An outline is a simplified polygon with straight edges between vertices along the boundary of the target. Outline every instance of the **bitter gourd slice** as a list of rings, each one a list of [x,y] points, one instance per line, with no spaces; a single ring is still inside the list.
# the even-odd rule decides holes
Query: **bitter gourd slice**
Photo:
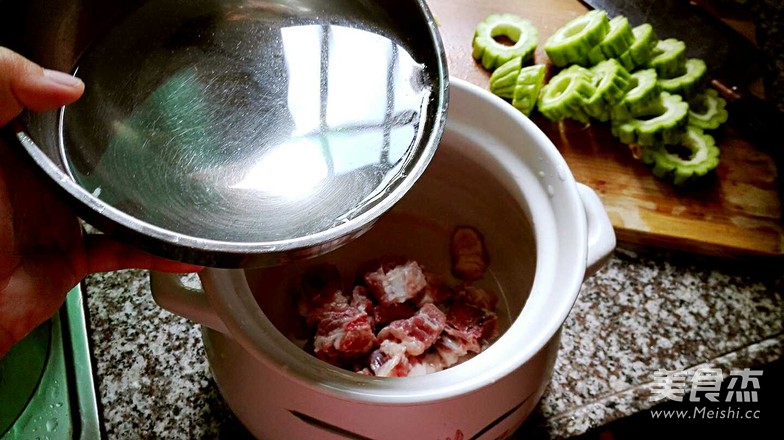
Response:
[[[704,133],[700,127],[689,126],[677,146],[688,149],[690,153],[688,158],[683,158],[675,153],[668,151],[666,144],[643,149],[642,158],[643,162],[653,167],[653,174],[660,178],[670,180],[676,185],[683,185],[707,174],[718,166],[720,153],[712,136]]]
[[[628,71],[633,71],[637,68],[637,64],[632,59],[629,51],[624,52],[624,53],[617,57],[618,60],[624,68]]]
[[[648,63],[658,42],[658,40],[651,25],[647,23],[644,23],[632,29],[634,40],[627,53],[630,60],[635,66],[643,66]]]
[[[703,93],[697,96],[689,102],[689,125],[698,127],[704,129],[715,129],[728,120],[728,113],[725,107],[727,102],[720,97],[715,89],[709,88]]]
[[[635,72],[630,75],[629,88],[623,98],[616,104],[612,107],[612,115],[613,119],[620,120],[627,119],[636,115],[660,97],[661,89],[657,81],[657,73],[652,69],[646,69]]]
[[[655,36],[652,26],[646,23],[632,29],[632,33],[634,37],[633,41],[627,50],[620,54],[615,56],[624,68],[631,72],[638,67],[646,65],[650,59],[654,48],[658,41]]]
[[[491,93],[492,93],[503,98],[512,99],[517,82],[517,78],[522,68],[522,61],[521,57],[516,57],[494,70],[489,79],[489,86]]]
[[[542,88],[538,102],[537,107],[542,114],[552,121],[558,121],[567,118],[571,118],[583,122],[588,122],[588,116],[583,110],[583,104],[594,94],[595,89],[591,83],[591,75],[588,70],[577,65],[573,65],[557,74]]]
[[[512,59],[521,57],[521,64],[530,60],[538,42],[538,32],[532,23],[513,14],[494,14],[489,16],[477,25],[473,41],[473,58],[479,60],[486,69],[493,70]],[[505,36],[515,43],[509,47],[495,40],[499,36]]]
[[[685,72],[686,52],[685,42],[672,38],[667,39],[658,41],[654,49],[653,56],[648,63],[648,67],[654,68],[660,78],[671,78],[679,76]]]
[[[602,52],[601,48],[597,45],[588,52],[587,59],[583,60],[580,64],[584,66],[593,66],[598,64],[603,61],[607,60],[607,56]]]
[[[592,83],[595,88],[594,95],[585,102],[583,108],[587,114],[601,121],[607,121],[610,117],[610,106],[617,103],[623,99],[629,86],[631,77],[627,70],[615,59],[609,59],[598,64],[590,69],[592,76]]]
[[[540,91],[544,84],[546,69],[544,65],[533,65],[521,69],[517,78],[512,99],[512,105],[527,116],[529,116],[535,107]]]
[[[614,58],[619,56],[630,48],[635,38],[627,18],[623,16],[617,16],[609,21],[609,31],[605,37],[598,45],[605,56],[609,58]]]
[[[631,119],[614,123],[612,127],[612,133],[624,143],[629,144],[637,144],[645,147],[666,144],[675,144],[679,142],[688,122],[688,104],[678,95],[672,95],[666,92],[661,92],[660,100],[641,110]]]
[[[617,60],[613,59],[609,59],[589,69],[594,76],[597,91],[597,95],[601,95],[601,99],[610,104],[614,104],[622,100],[625,96],[631,81],[631,76],[627,70],[623,68]]]
[[[599,10],[593,10],[572,20],[555,32],[545,43],[544,49],[554,65],[562,67],[574,63],[584,64],[590,50],[602,41],[609,30],[609,22],[606,12]]]
[[[685,66],[686,71],[683,75],[669,79],[659,78],[658,81],[662,90],[673,94],[679,94],[688,100],[696,96],[705,88],[707,76],[707,68],[705,62],[699,59],[687,59]]]

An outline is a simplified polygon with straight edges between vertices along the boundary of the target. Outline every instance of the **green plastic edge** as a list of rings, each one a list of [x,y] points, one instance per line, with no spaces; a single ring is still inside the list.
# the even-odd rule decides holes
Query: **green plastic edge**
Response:
[[[25,409],[8,432],[2,436],[1,440],[9,440],[39,438],[43,440],[76,439],[91,440],[101,438],[100,425],[86,327],[86,317],[83,307],[81,286],[76,286],[67,295],[65,304],[52,319],[52,332],[49,350],[49,358],[38,388]],[[71,359],[66,359],[66,343],[71,345]]]
[[[65,306],[65,311],[68,321],[68,326],[73,356],[73,369],[72,374],[75,380],[75,389],[81,422],[79,439],[88,440],[101,438],[100,420],[96,392],[96,388],[93,376],[93,367],[87,332],[87,317],[85,311],[84,298],[81,285],[77,285],[69,294]]]

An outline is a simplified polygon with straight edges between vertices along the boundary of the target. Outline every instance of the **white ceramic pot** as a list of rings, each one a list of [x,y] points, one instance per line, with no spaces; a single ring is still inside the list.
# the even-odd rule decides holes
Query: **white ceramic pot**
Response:
[[[595,192],[574,181],[565,161],[548,138],[531,122],[509,104],[470,83],[452,79],[446,131],[431,165],[409,193],[364,235],[341,248],[315,260],[297,261],[275,267],[248,271],[208,269],[201,274],[203,291],[186,289],[175,275],[152,274],[152,291],[159,305],[204,325],[204,341],[215,380],[230,407],[253,434],[262,439],[441,439],[506,438],[519,426],[537,403],[550,379],[559,344],[560,329],[578,295],[582,281],[604,263],[616,244],[611,224]],[[359,375],[325,364],[291,342],[295,312],[291,292],[304,268],[319,261],[331,261],[349,278],[361,262],[386,254],[411,256],[435,273],[449,274],[448,240],[453,226],[468,224],[481,230],[491,257],[489,270],[479,284],[501,295],[499,310],[504,332],[486,351],[467,361],[439,373],[409,378],[378,378]]]

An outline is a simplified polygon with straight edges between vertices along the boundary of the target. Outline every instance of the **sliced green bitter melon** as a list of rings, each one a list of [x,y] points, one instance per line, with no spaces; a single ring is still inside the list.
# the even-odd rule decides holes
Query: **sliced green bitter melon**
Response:
[[[545,42],[544,49],[553,64],[560,67],[576,63],[585,64],[589,52],[602,41],[609,31],[610,26],[607,14],[601,10],[593,10],[572,20],[558,30]]]
[[[659,98],[661,93],[661,88],[657,81],[657,73],[652,69],[647,69],[634,72],[630,76],[630,82],[629,89],[621,100],[612,107],[612,117],[616,120],[621,120],[630,118],[637,114]]]
[[[681,75],[685,73],[686,53],[686,47],[684,42],[673,38],[663,40],[659,40],[656,45],[653,52],[653,56],[648,63],[648,67],[655,69],[659,78],[673,78]]]
[[[583,122],[588,122],[588,116],[583,109],[584,103],[593,96],[595,89],[592,83],[592,75],[588,70],[577,65],[573,65],[553,76],[547,84],[542,88],[537,106],[538,110],[546,117],[552,121],[557,121],[570,118]]]
[[[718,128],[722,124],[728,120],[728,113],[725,107],[727,102],[720,97],[715,89],[709,88],[699,95],[689,101],[689,125],[709,130]]]
[[[610,119],[610,107],[623,99],[630,84],[631,77],[627,70],[615,59],[608,59],[589,69],[592,75],[592,83],[595,88],[594,94],[585,102],[583,106],[585,113],[601,121],[606,121]]]
[[[648,63],[658,42],[658,40],[651,25],[647,23],[645,23],[633,28],[632,32],[634,36],[634,41],[631,45],[627,53],[632,63],[636,66],[643,66]]]
[[[546,69],[544,65],[533,65],[521,69],[518,75],[512,98],[512,105],[528,117],[535,107],[540,92],[544,84]]]
[[[653,174],[660,178],[670,180],[676,185],[683,185],[695,180],[707,174],[718,166],[720,152],[712,136],[704,133],[700,127],[689,126],[675,147],[680,147],[688,150],[688,157],[682,157],[675,152],[668,150],[668,145],[661,145],[643,148],[642,161],[653,167]]]
[[[609,21],[609,31],[605,37],[598,45],[605,56],[609,58],[614,58],[619,56],[630,48],[635,38],[627,18],[623,16],[617,16]]]
[[[522,68],[522,61],[521,57],[516,57],[505,63],[493,71],[489,80],[489,86],[491,93],[492,93],[503,98],[511,99],[513,95],[519,73]]]
[[[672,78],[659,78],[658,82],[662,90],[674,94],[679,94],[688,100],[695,97],[705,88],[707,77],[707,67],[704,61],[692,58],[687,60],[685,64],[685,74]]]
[[[624,143],[629,144],[637,144],[645,147],[666,144],[674,144],[678,143],[686,128],[688,121],[688,104],[678,95],[672,95],[666,92],[661,92],[660,99],[634,114],[633,118],[622,121],[617,121],[612,124],[612,133]]]
[[[491,74],[490,81],[490,91],[496,95],[503,98],[510,99],[513,106],[528,116],[534,108],[545,79],[546,67],[540,64],[525,67],[521,67],[521,58],[515,58],[504,64],[498,68]]]
[[[635,36],[634,42],[631,45],[628,50],[616,57],[619,61],[627,70],[632,71],[641,66],[645,66],[652,56],[653,49],[657,43],[652,27],[646,23],[631,30]]]
[[[582,65],[595,65],[607,59],[620,57],[623,54],[628,51],[634,41],[634,35],[627,18],[623,16],[615,16],[609,23],[609,30],[602,41],[600,42],[589,51],[586,59],[581,62]]]
[[[531,22],[512,14],[494,14],[489,16],[477,25],[473,41],[473,58],[479,60],[485,69],[493,70],[514,58],[521,58],[521,64],[531,60],[538,41],[538,32]],[[515,43],[509,46],[502,44],[494,39],[500,36],[505,36]]]
[[[587,58],[581,61],[580,64],[584,66],[593,66],[599,64],[599,63],[608,59],[606,55],[602,51],[598,44],[592,48],[588,53]]]

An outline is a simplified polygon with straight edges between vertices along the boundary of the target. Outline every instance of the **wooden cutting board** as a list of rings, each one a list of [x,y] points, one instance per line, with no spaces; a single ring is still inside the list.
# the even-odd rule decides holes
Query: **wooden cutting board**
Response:
[[[599,194],[614,226],[619,241],[713,255],[737,257],[752,256],[780,257],[784,252],[784,232],[781,207],[777,190],[777,169],[770,156],[751,145],[726,124],[714,134],[721,151],[721,161],[715,176],[699,187],[688,190],[679,189],[654,177],[643,163],[634,159],[627,146],[612,137],[607,123],[595,122],[589,127],[570,121],[555,124],[536,113],[531,118],[550,138],[565,158],[577,180],[590,186]],[[539,30],[539,44],[533,61],[538,64],[550,64],[541,46],[550,35],[571,19],[586,12],[587,8],[576,0],[427,0],[438,22],[447,55],[450,74],[488,89],[489,74],[471,57],[471,44],[475,26],[488,15],[494,13],[514,13],[532,22]]]

